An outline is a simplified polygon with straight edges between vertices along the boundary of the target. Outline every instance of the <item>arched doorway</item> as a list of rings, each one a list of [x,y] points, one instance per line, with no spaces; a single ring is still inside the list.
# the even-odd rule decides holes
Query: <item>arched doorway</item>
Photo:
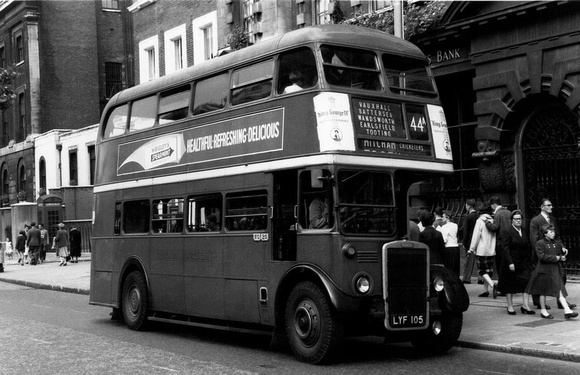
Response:
[[[556,104],[536,108],[528,118],[524,125],[520,146],[522,158],[522,176],[525,210],[529,220],[540,212],[540,199],[549,198],[554,205],[554,215],[557,217],[561,238],[567,248],[571,250],[568,267],[579,269],[580,265],[580,126],[578,118],[565,106]]]

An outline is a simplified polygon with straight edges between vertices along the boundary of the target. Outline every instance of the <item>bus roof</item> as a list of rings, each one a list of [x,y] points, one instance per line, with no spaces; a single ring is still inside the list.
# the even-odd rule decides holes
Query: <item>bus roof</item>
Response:
[[[269,39],[259,43],[195,65],[171,74],[138,85],[120,92],[111,99],[109,106],[140,96],[182,83],[189,80],[219,72],[236,65],[253,60],[277,50],[282,50],[310,43],[330,43],[338,45],[344,45],[370,49],[378,49],[398,55],[425,60],[425,56],[418,47],[402,39],[381,31],[365,27],[348,25],[319,25],[298,29]]]

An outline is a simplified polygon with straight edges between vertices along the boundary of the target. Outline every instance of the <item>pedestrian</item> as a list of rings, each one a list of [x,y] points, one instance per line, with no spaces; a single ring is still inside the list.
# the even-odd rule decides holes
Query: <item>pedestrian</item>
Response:
[[[48,249],[49,245],[49,234],[47,229],[45,229],[43,224],[39,223],[38,227],[40,231],[41,238],[40,253],[40,263],[42,264],[46,259],[46,253]]]
[[[464,267],[462,283],[467,284],[471,284],[471,277],[476,264],[476,256],[470,253],[469,251],[474,228],[478,217],[477,211],[475,209],[476,202],[475,199],[467,199],[465,205],[467,213],[464,219],[462,227],[462,244],[465,250],[466,255],[466,259]]]
[[[425,244],[429,247],[430,257],[430,265],[438,264],[443,265],[444,261],[445,244],[441,233],[434,229],[432,225],[434,221],[434,215],[431,213],[426,211],[421,214],[421,223],[423,224],[424,230],[420,233],[419,237],[419,241]]]
[[[495,266],[498,273],[498,294],[505,294],[501,289],[501,280],[502,274],[500,273],[503,257],[501,253],[502,249],[501,242],[501,232],[507,230],[511,227],[512,223],[511,217],[512,213],[503,206],[499,197],[494,196],[488,201],[493,211],[493,218],[494,220],[487,223],[486,224],[490,230],[496,233],[496,245]]]
[[[460,256],[457,236],[458,232],[458,225],[451,220],[452,214],[450,211],[446,210],[442,212],[442,225],[436,229],[442,234],[445,245],[444,258],[444,266],[449,269],[459,278],[460,268]]]
[[[65,227],[64,223],[59,223],[58,226],[59,229],[55,238],[55,243],[59,256],[61,260],[59,266],[67,266],[67,258],[69,255],[69,237],[68,232],[64,229]]]
[[[26,264],[29,264],[29,246],[25,243],[24,259],[26,262]],[[28,236],[28,232],[30,228],[31,227],[27,224],[24,224],[24,228],[25,236],[26,238]]]
[[[26,246],[26,237],[25,230],[21,230],[18,237],[17,238],[15,246],[17,253],[18,251],[19,257],[19,264],[20,262],[23,267],[24,265],[25,259],[24,255]]]
[[[538,263],[533,273],[526,290],[527,293],[539,295],[539,300],[541,311],[541,317],[547,319],[553,319],[553,316],[547,312],[546,305],[546,296],[551,296],[556,297],[564,309],[566,319],[574,318],[578,316],[578,312],[573,312],[566,301],[567,293],[564,281],[566,277],[561,262],[565,262],[568,251],[563,245],[561,241],[555,239],[555,227],[550,224],[545,224],[541,230],[544,234],[544,238],[536,242],[536,252],[538,259]]]
[[[546,198],[542,198],[540,208],[541,212],[530,221],[530,242],[533,248],[537,242],[545,237],[541,230],[542,226],[549,224],[554,227],[555,239],[559,239],[559,231],[557,222],[557,218],[553,214],[553,206],[551,201]],[[541,308],[538,295],[532,295],[533,303],[537,308]],[[536,251],[532,251],[533,261],[533,265],[536,266],[538,262]],[[568,302],[568,305],[572,308],[576,307],[576,304]],[[558,306],[561,310],[563,307],[558,300]],[[550,306],[546,304],[546,309],[550,311]]]
[[[433,224],[433,228],[436,229],[442,225],[443,220],[442,215],[443,217],[443,209],[442,207],[438,207],[434,210],[434,214],[435,218]]]
[[[35,265],[39,263],[39,258],[41,239],[41,232],[37,227],[35,222],[32,222],[29,230],[27,234],[27,241],[26,243],[29,249],[29,256],[31,265]]]
[[[503,258],[499,271],[498,289],[504,292],[507,300],[507,311],[509,315],[517,314],[513,307],[513,295],[516,293],[523,293],[521,312],[524,314],[535,314],[535,311],[531,310],[529,306],[529,295],[525,292],[530,279],[532,270],[532,257],[531,255],[529,237],[522,225],[522,212],[516,209],[511,215],[511,226],[502,230],[500,235],[501,241],[500,245]]]
[[[490,205],[486,202],[480,202],[477,209],[479,216],[475,225],[473,235],[471,240],[469,252],[477,256],[479,274],[482,276],[484,283],[484,292],[479,295],[479,297],[489,297],[489,287],[491,287],[493,292],[493,297],[496,298],[497,294],[497,288],[491,278],[493,275],[493,267],[495,254],[496,234],[486,227],[486,223],[493,220],[490,214]]]
[[[7,238],[5,245],[6,247],[5,252],[9,259],[12,259],[13,257],[13,252],[14,252],[10,239],[11,238]]]
[[[71,263],[78,263],[78,259],[81,255],[81,234],[79,230],[75,227],[73,227],[70,232],[69,234],[70,242],[70,251]]]

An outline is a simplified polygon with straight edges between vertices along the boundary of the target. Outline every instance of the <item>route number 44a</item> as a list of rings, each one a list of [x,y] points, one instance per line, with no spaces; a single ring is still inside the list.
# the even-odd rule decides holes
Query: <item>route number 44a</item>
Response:
[[[423,117],[418,118],[414,117],[413,116],[410,127],[416,132],[425,132],[426,122],[425,118]]]

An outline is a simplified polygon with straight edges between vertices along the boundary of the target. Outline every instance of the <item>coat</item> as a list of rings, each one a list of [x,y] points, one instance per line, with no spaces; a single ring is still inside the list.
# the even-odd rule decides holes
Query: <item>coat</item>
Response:
[[[470,246],[470,251],[474,252],[478,256],[495,256],[496,234],[487,228],[485,223],[492,218],[487,214],[483,214],[479,216],[476,222]]]
[[[474,210],[466,214],[462,228],[463,233],[462,242],[464,247],[469,250],[473,233],[478,216],[477,212]]]
[[[505,293],[524,293],[531,277],[533,256],[528,234],[524,228],[521,228],[522,236],[511,224],[509,228],[502,230],[500,238],[500,243],[502,258],[499,274],[499,281],[498,288]],[[514,263],[515,272],[510,270],[509,265]]]
[[[528,294],[558,297],[561,291],[565,298],[567,294],[565,287],[565,274],[561,264],[556,258],[564,253],[562,251],[563,246],[561,240],[550,240],[545,238],[536,242],[536,252],[538,259],[538,263],[533,273],[526,290]]]
[[[430,264],[444,264],[445,244],[441,233],[435,229],[431,226],[427,226],[419,235],[419,241],[425,244],[429,247],[430,251]]]

